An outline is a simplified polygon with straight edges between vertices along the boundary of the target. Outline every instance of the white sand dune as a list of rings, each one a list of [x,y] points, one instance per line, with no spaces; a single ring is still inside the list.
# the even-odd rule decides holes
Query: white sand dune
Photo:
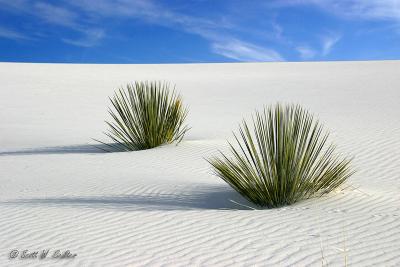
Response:
[[[350,62],[160,65],[85,65],[0,63],[0,266],[274,266],[344,266],[346,259],[349,266],[400,266],[400,61]],[[255,109],[278,102],[299,103],[316,114],[331,132],[331,138],[343,154],[353,156],[357,173],[350,178],[345,189],[322,198],[304,201],[289,207],[266,210],[250,210],[231,201],[248,204],[224,182],[213,176],[205,158],[226,147],[226,141],[243,117],[248,118]],[[144,151],[117,153],[101,153],[92,146],[92,138],[106,140],[102,135],[107,117],[108,96],[118,87],[133,80],[168,80],[175,84],[190,108],[188,123],[192,128],[181,143]],[[12,249],[23,250],[68,250],[78,255],[73,259],[8,259]]]

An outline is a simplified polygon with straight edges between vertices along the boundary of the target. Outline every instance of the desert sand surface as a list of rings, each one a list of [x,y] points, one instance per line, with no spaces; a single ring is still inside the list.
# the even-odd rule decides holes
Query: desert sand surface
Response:
[[[0,63],[0,266],[346,266],[400,266],[400,61],[372,61],[367,62],[255,63],[159,65],[93,65]],[[346,183],[342,189],[321,198],[303,201],[291,206],[274,209],[253,210],[243,205],[252,206],[213,173],[205,159],[227,149],[227,143],[243,118],[250,118],[254,110],[277,103],[299,103],[312,112],[331,132],[330,140],[336,143],[341,154],[354,157],[353,165],[357,172]],[[116,88],[138,80],[162,80],[175,84],[189,110],[187,122],[191,129],[179,145],[172,144],[144,151],[105,153],[95,148],[92,138],[108,141],[102,132],[106,130],[108,99]],[[67,250],[78,255],[72,259],[9,259],[9,253],[15,249],[19,251]]]

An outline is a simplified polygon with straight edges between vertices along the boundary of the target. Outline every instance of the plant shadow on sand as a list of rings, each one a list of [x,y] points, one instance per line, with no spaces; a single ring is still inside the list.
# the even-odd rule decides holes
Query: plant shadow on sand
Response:
[[[84,145],[58,146],[52,147],[45,147],[39,148],[25,149],[13,151],[6,151],[0,152],[0,156],[23,155],[37,155],[44,154],[42,155],[57,154],[97,154],[108,153],[109,146],[104,144],[98,144],[94,145],[86,144]]]
[[[174,193],[134,194],[99,196],[84,196],[33,198],[18,199],[1,202],[0,205],[23,205],[29,207],[41,207],[45,206],[63,208],[83,208],[106,209],[114,209],[126,211],[143,211],[172,210],[250,210],[251,204],[237,193],[226,186],[203,186],[194,190],[181,193]]]

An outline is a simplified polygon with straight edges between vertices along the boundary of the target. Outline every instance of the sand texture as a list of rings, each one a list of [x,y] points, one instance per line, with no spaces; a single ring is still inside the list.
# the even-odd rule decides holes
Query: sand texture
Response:
[[[163,65],[89,65],[0,63],[0,266],[345,266],[400,266],[400,61],[364,62],[267,63]],[[331,132],[331,137],[342,154],[354,157],[353,165],[357,172],[346,184],[345,188],[322,198],[303,201],[288,207],[266,210],[251,210],[235,203],[249,204],[221,180],[212,175],[210,165],[203,159],[227,149],[226,141],[243,117],[248,119],[255,110],[276,102],[299,103],[316,115]],[[102,133],[106,128],[108,99],[118,87],[135,80],[165,80],[175,84],[190,109],[187,121],[191,128],[180,145],[168,145],[151,150],[117,153],[103,153],[92,146],[94,138],[108,141]],[[25,250],[68,250],[78,255],[73,259],[8,259],[12,249]]]

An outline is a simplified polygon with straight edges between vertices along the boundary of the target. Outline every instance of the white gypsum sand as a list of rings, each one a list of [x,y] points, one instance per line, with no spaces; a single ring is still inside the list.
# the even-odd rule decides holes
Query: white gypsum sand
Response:
[[[351,266],[399,266],[400,261],[400,61],[367,62],[266,63],[161,65],[93,65],[0,63],[0,266],[159,266],[208,266],[212,265],[229,266],[322,266],[342,266],[346,263]],[[331,132],[331,137],[342,154],[354,156],[353,166],[358,172],[348,180],[344,189],[321,198],[303,201],[291,206],[268,210],[252,210],[245,207],[248,203],[221,180],[211,174],[211,169],[205,158],[227,148],[226,141],[243,117],[248,118],[255,110],[278,101],[282,103],[299,103],[317,116]],[[108,99],[117,88],[135,80],[165,80],[175,84],[190,109],[187,121],[192,128],[178,146],[169,145],[149,150],[118,153],[102,153],[94,148],[92,138],[108,141],[102,132],[106,130]],[[12,249],[35,251],[44,249],[70,251],[78,255],[72,260],[8,259]]]

